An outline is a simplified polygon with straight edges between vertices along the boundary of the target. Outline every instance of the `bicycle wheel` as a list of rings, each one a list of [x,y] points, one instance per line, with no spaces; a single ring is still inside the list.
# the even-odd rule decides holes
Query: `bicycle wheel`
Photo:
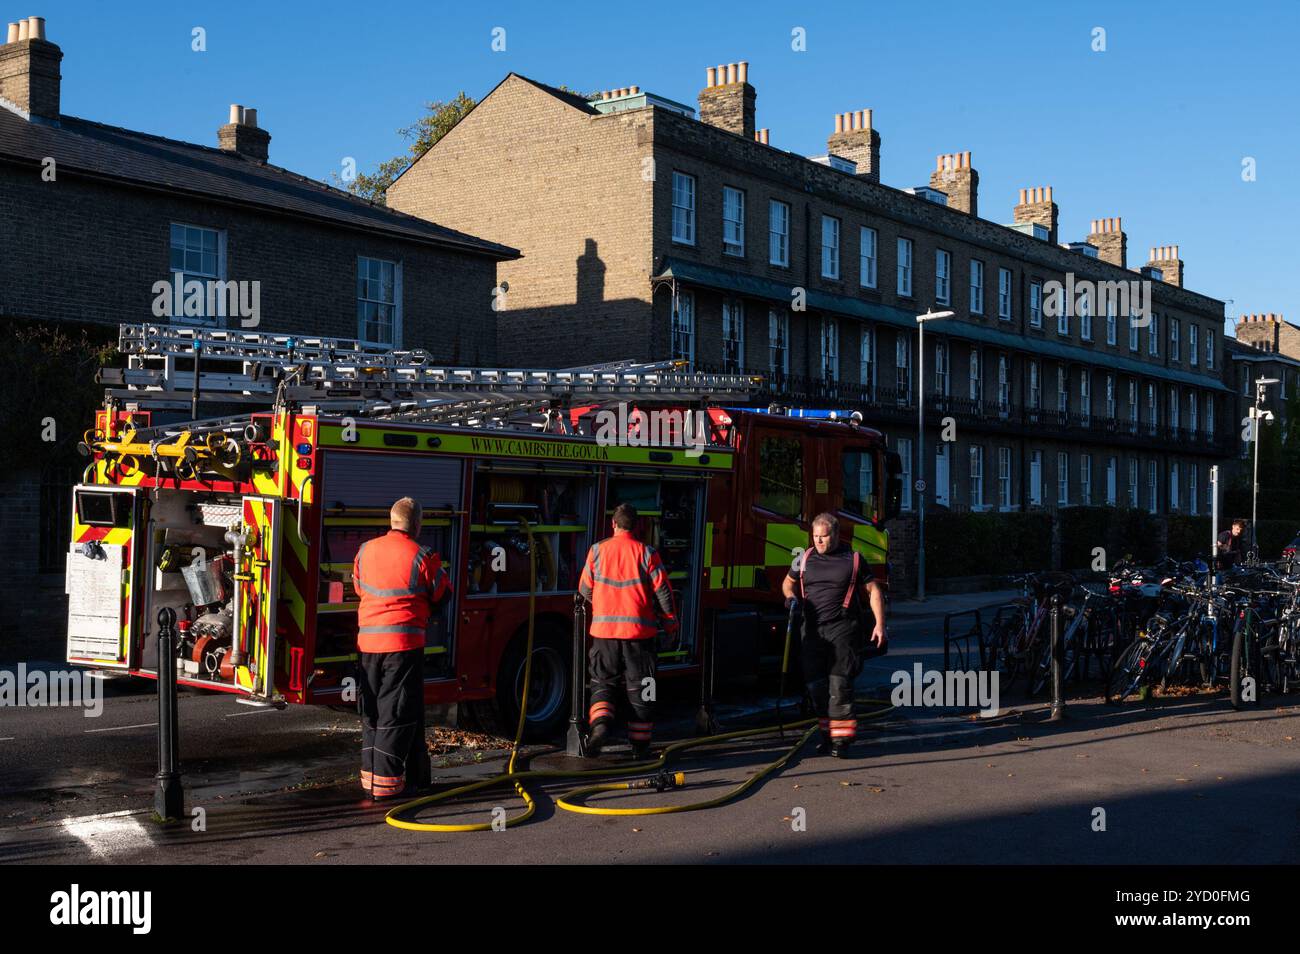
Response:
[[[1230,700],[1233,708],[1239,710],[1247,706],[1258,706],[1262,687],[1260,683],[1261,664],[1257,641],[1252,632],[1248,633],[1246,627],[1240,627],[1234,635],[1230,666]],[[1252,698],[1246,699],[1245,684],[1248,679],[1254,683],[1250,694]]]
[[[1143,667],[1151,644],[1149,639],[1139,638],[1133,641],[1117,658],[1113,664],[1106,683],[1105,702],[1119,705],[1129,695],[1135,691],[1143,673]]]

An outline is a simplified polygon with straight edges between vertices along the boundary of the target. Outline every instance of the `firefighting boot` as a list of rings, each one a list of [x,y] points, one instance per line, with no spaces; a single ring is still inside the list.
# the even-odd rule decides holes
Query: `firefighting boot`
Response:
[[[830,753],[833,758],[847,758],[851,743],[849,739],[837,739],[832,742],[830,746]]]
[[[651,756],[650,743],[647,741],[637,741],[632,743],[631,750],[631,759],[635,762],[648,761]]]
[[[592,727],[586,741],[585,752],[588,756],[597,756],[608,741],[609,736],[608,723],[602,720]]]
[[[831,745],[830,724],[830,719],[822,716],[819,720],[819,732],[817,736],[817,743],[814,750],[815,754],[821,756],[828,754]]]

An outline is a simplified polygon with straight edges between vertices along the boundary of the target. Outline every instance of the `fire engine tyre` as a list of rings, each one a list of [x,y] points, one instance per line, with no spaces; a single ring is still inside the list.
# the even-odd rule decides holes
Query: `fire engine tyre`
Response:
[[[556,626],[539,623],[535,632],[528,714],[523,740],[531,742],[553,739],[567,723],[569,714],[571,649],[568,635]],[[470,711],[477,728],[512,737],[517,727],[525,664],[526,631],[516,635],[503,655],[496,682],[497,692],[495,700],[474,705]]]

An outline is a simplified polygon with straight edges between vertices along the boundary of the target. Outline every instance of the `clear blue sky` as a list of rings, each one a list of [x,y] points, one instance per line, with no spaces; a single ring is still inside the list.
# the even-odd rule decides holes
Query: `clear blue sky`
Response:
[[[480,98],[510,71],[585,91],[633,85],[694,105],[707,65],[747,59],[757,94],[758,126],[772,128],[772,145],[809,155],[822,153],[836,113],[870,107],[882,136],[882,179],[897,187],[926,183],[938,153],[970,150],[980,177],[980,213],[1007,223],[1020,186],[1052,185],[1061,211],[1061,239],[1082,240],[1092,218],[1122,214],[1129,237],[1129,264],[1142,263],[1151,245],[1179,244],[1190,288],[1228,301],[1227,314],[1274,311],[1300,322],[1300,269],[1291,232],[1300,200],[1296,35],[1300,30],[1300,5],[1293,2],[993,3],[974,2],[742,3],[383,3],[103,3],[90,0],[11,0],[4,21],[36,13],[46,17],[49,38],[63,47],[63,109],[69,114],[212,145],[232,101],[255,107],[272,136],[271,161],[324,180],[350,155],[364,171],[403,149],[395,130],[418,117],[423,103],[463,91]],[[207,52],[191,51],[192,28],[206,29]],[[806,29],[807,51],[791,50],[793,28]],[[1256,182],[1242,181],[1244,157],[1256,159]],[[505,28],[506,51],[492,51],[493,28]],[[1094,27],[1105,28],[1106,51],[1092,51]]]

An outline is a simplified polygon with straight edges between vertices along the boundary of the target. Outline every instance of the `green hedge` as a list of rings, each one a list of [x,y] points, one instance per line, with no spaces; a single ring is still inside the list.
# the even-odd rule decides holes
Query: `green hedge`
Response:
[[[1063,569],[1078,570],[1090,568],[1094,561],[1093,550],[1098,547],[1105,548],[1108,558],[1111,553],[1112,518],[1114,511],[1109,508],[1097,507],[1066,507],[1058,511],[1061,540],[1061,565]],[[1111,557],[1107,562],[1112,562],[1118,557]]]
[[[1268,561],[1279,559],[1282,549],[1294,539],[1300,531],[1300,521],[1292,520],[1267,520],[1261,519],[1256,528],[1257,537],[1261,559]]]
[[[1108,538],[1108,566],[1124,556],[1131,556],[1137,562],[1147,564],[1157,561],[1164,555],[1159,534],[1159,519],[1145,510],[1124,508],[1113,511],[1110,534]]]
[[[927,573],[934,578],[1008,574],[1041,569],[1049,566],[1051,558],[1051,516],[1046,513],[1008,513],[942,512],[926,516],[926,549]]]
[[[1144,510],[1103,507],[1069,507],[1059,510],[1061,545],[1061,569],[1074,571],[1091,569],[1094,561],[1093,551],[1099,546],[1105,550],[1107,567],[1126,556],[1143,563],[1152,562],[1162,557],[1159,520]]]
[[[1167,551],[1169,556],[1177,560],[1184,561],[1198,557],[1207,558],[1211,552],[1211,528],[1212,522],[1210,516],[1194,516],[1174,514],[1167,517]]]
[[[116,328],[80,328],[8,319],[0,334],[0,437],[6,452],[0,459],[0,476],[25,467],[40,467],[55,461],[77,460],[75,448],[83,432],[94,425],[94,411],[102,405],[104,389],[93,380],[99,368],[116,360]],[[44,421],[53,418],[53,441]]]

